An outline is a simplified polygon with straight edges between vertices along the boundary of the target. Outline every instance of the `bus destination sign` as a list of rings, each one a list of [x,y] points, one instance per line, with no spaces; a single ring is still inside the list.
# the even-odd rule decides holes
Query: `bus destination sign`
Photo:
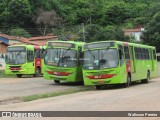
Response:
[[[57,47],[62,47],[75,48],[75,45],[70,43],[58,42],[50,42],[49,41],[48,46]]]
[[[8,46],[7,51],[25,51],[27,49],[25,47],[21,47],[17,46],[19,47],[15,46],[13,47],[9,47]]]
[[[97,48],[110,47],[114,47],[114,42],[103,42],[99,43],[96,43],[85,45],[84,49],[85,48],[86,49]]]

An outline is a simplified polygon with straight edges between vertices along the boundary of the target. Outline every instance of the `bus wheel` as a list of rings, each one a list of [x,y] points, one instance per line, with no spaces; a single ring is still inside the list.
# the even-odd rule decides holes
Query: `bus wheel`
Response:
[[[124,86],[125,86],[125,88],[129,87],[131,83],[131,77],[128,73],[127,77],[127,81]]]
[[[54,82],[58,84],[59,83],[61,82],[58,80],[54,80]]]
[[[16,74],[17,77],[20,78],[22,77],[22,74]]]
[[[41,72],[41,70],[38,66],[36,69],[35,77],[40,76]]]
[[[96,89],[99,90],[101,89],[101,86],[100,85],[96,85]]]
[[[143,83],[148,83],[150,79],[150,72],[148,70],[147,74],[147,78],[143,80],[140,81]]]

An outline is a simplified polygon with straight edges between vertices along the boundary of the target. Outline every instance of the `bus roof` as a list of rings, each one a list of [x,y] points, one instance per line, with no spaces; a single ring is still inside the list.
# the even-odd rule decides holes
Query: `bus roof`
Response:
[[[79,44],[84,44],[86,42],[76,41],[47,41],[50,42],[59,42],[66,43]]]
[[[118,44],[128,44],[130,46],[145,47],[150,48],[156,48],[154,46],[150,46],[141,44],[133,43],[120,41],[112,40],[108,40],[110,41],[100,41],[88,43],[86,43],[86,45],[99,43],[103,43],[110,42],[114,42]]]
[[[34,45],[28,45],[23,44],[19,45],[12,45],[7,47],[21,47],[19,46],[26,47],[30,47],[35,46],[40,47],[42,46]]]

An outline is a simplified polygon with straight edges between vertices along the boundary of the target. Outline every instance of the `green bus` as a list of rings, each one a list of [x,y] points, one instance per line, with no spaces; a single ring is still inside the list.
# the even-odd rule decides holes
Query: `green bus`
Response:
[[[18,77],[22,77],[22,75],[34,75],[35,77],[40,75],[41,74],[42,74],[43,59],[42,56],[42,46],[28,45],[12,45],[14,46],[9,46],[6,51],[5,64],[5,74],[13,74],[17,76]]]
[[[103,41],[99,42],[94,42],[85,44],[83,48],[83,74],[84,84],[87,85],[95,85],[96,89],[100,89],[102,85],[117,84],[124,84],[125,87],[129,87],[132,81],[139,81],[141,80],[142,83],[148,83],[151,77],[152,78],[157,76],[158,74],[158,68],[157,64],[156,51],[155,47],[151,46],[144,45],[132,43],[116,41]]]
[[[64,41],[50,41],[47,43],[46,50],[46,54],[44,58],[44,78],[48,80],[54,80],[55,83],[60,83],[60,81],[72,82],[76,82],[81,81],[83,80],[82,73],[82,66],[80,62],[81,55],[82,48],[84,44],[84,42],[65,41]]]

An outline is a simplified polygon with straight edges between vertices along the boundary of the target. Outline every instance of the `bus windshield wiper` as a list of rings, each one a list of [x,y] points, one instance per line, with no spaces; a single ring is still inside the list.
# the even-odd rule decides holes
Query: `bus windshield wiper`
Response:
[[[22,51],[19,51],[16,55],[17,58]]]

